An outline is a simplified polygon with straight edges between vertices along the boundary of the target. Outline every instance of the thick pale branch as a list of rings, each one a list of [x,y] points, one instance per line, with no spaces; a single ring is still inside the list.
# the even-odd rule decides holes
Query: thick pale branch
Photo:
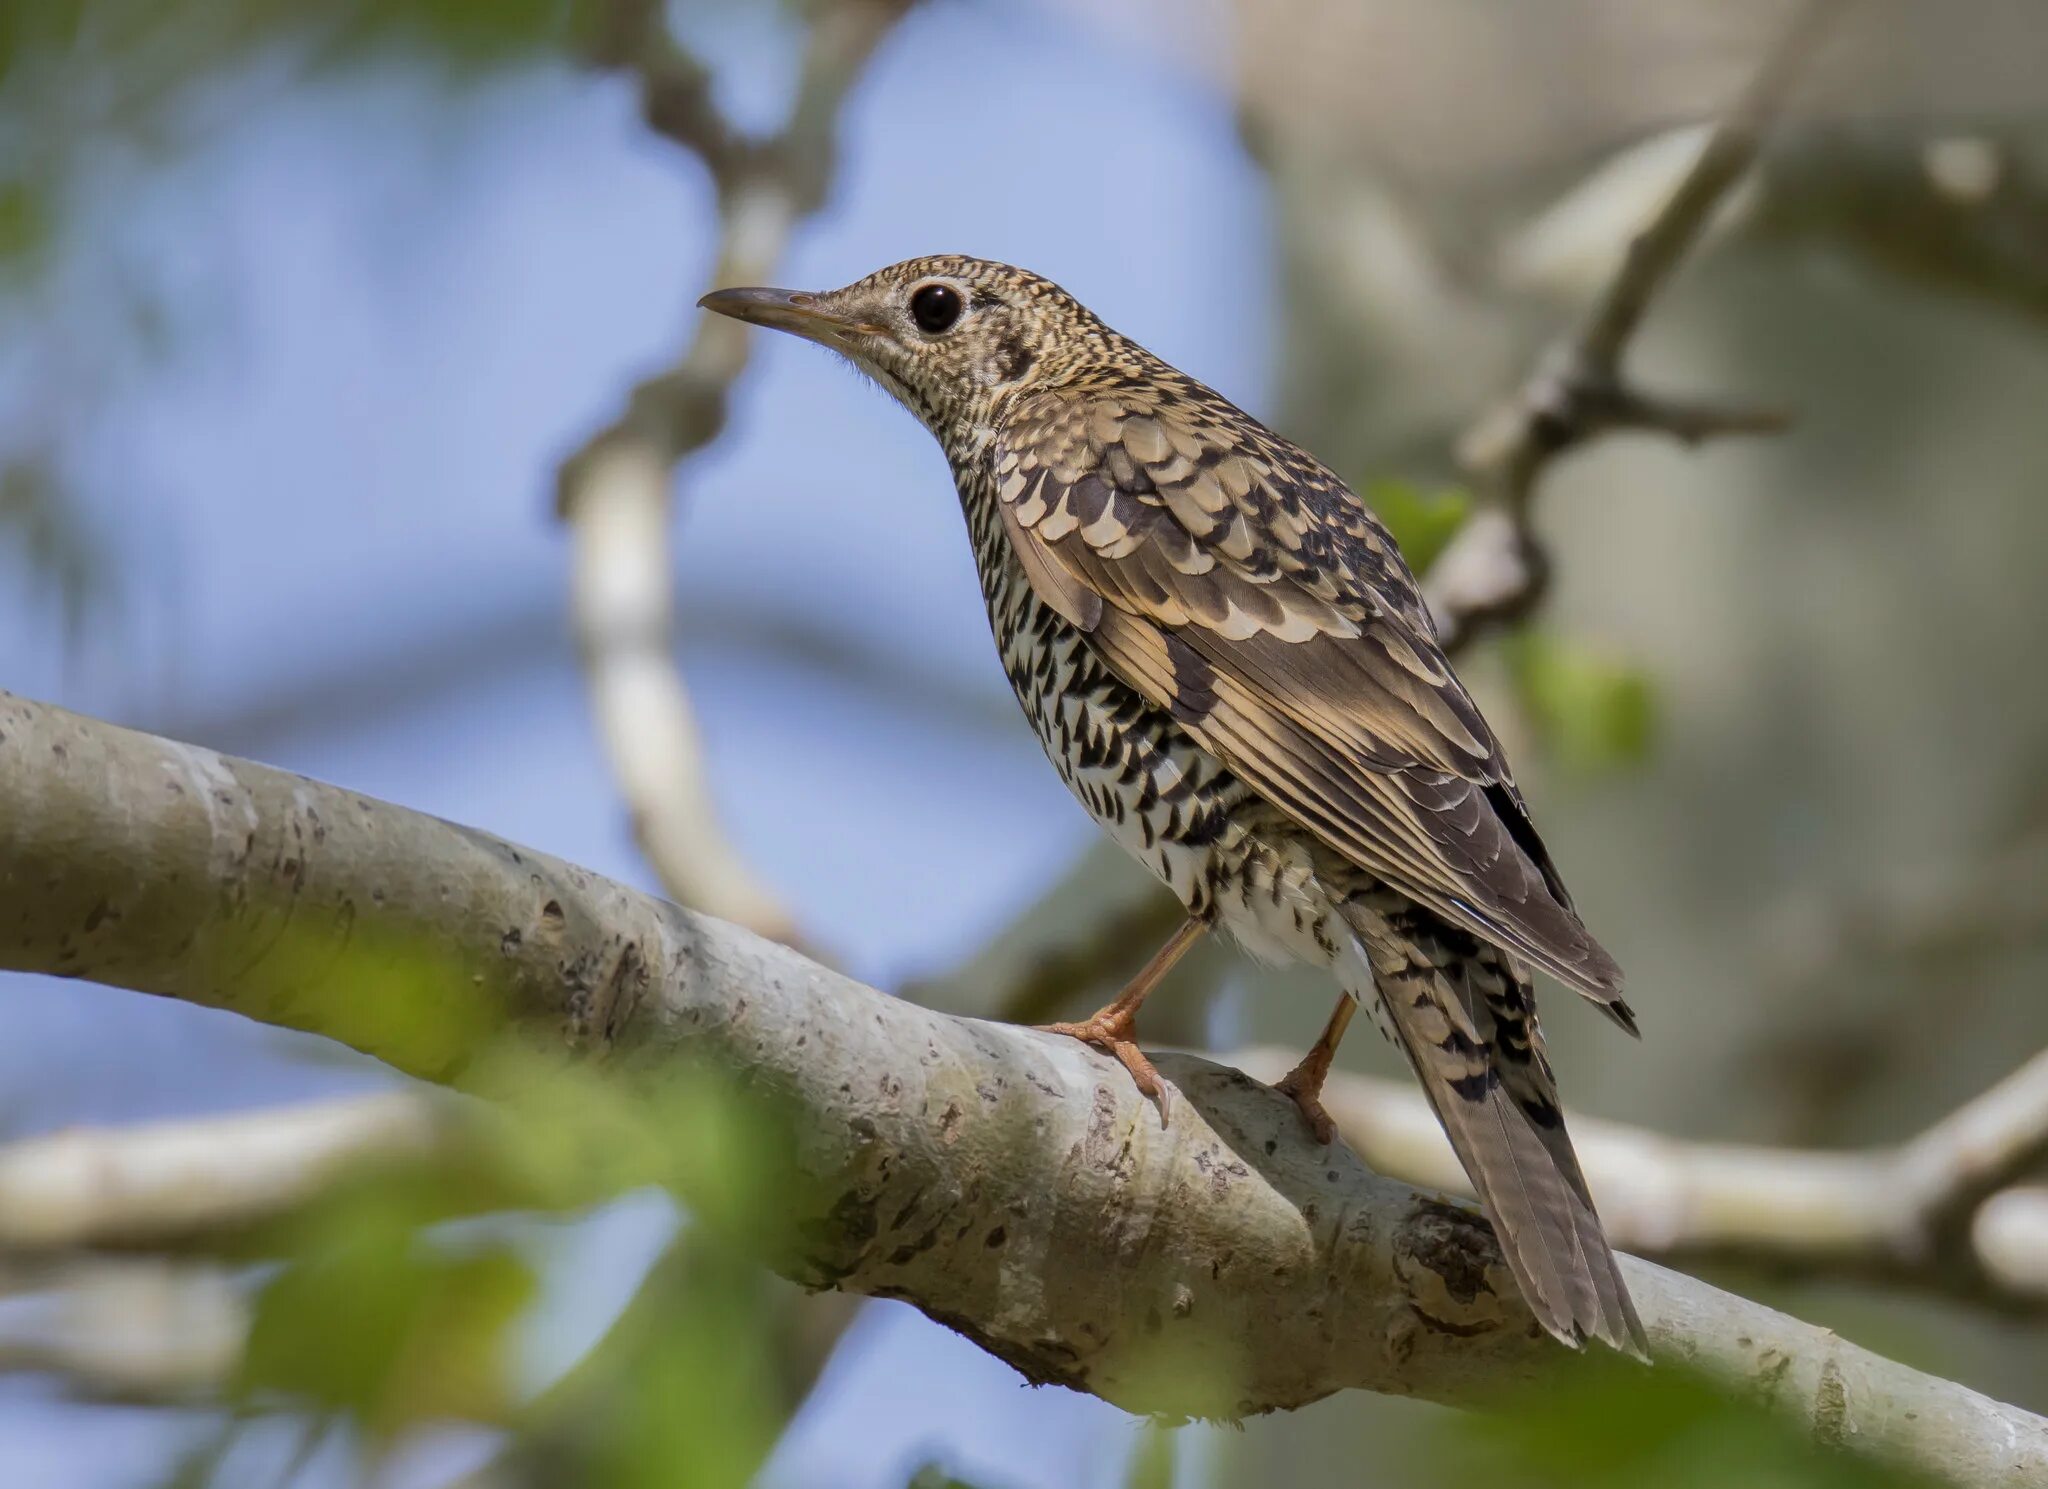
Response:
[[[603,1060],[616,1081],[654,1091],[706,1062],[741,1076],[788,1113],[792,1230],[778,1267],[809,1284],[908,1299],[1041,1381],[1058,1381],[1140,1411],[1233,1416],[1293,1406],[1350,1386],[1463,1403],[1576,1365],[1532,1324],[1478,1216],[1370,1172],[1349,1152],[1309,1141],[1291,1104],[1242,1074],[1182,1055],[1162,1058],[1174,1119],[1169,1128],[1108,1060],[1070,1041],[943,1015],[871,991],[770,943],[480,833],[278,772],[0,695],[0,963],[176,996],[343,1041],[429,1079],[459,1082],[487,1041],[508,1031],[562,1059]],[[2048,1475],[2048,1423],[1851,1347],[1833,1335],[1644,1262],[1626,1266],[1657,1357],[1709,1370],[1773,1401],[1827,1441],[1894,1456],[1957,1483],[2021,1486]]]

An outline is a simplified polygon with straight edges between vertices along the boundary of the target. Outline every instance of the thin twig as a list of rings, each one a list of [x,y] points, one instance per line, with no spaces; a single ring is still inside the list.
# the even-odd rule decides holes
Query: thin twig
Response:
[[[1447,648],[1459,645],[1480,629],[1521,619],[1535,607],[1547,585],[1551,564],[1530,525],[1530,509],[1542,475],[1559,455],[1612,431],[1637,430],[1663,433],[1687,443],[1724,435],[1770,433],[1785,427],[1786,415],[1778,410],[1667,396],[1637,387],[1624,374],[1624,356],[1656,296],[1699,237],[1728,190],[1748,171],[1801,70],[1845,0],[1805,0],[1739,100],[1717,124],[1700,155],[1656,217],[1632,240],[1618,268],[1577,330],[1545,350],[1522,387],[1480,419],[1460,442],[1459,460],[1489,484],[1498,503],[1498,515],[1475,518],[1434,565],[1425,586]]]
[[[1749,170],[1796,80],[1844,0],[1804,0],[1736,104],[1717,124],[1697,162],[1659,214],[1630,245],[1621,268],[1595,306],[1576,340],[1580,357],[1592,371],[1613,380],[1619,376],[1623,355],[1654,298],[1700,235],[1724,194]]]

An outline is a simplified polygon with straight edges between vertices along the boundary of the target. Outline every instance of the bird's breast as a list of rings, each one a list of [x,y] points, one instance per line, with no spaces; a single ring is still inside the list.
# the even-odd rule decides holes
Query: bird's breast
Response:
[[[1216,913],[1227,925],[1248,887],[1301,877],[1282,865],[1273,844],[1253,830],[1268,813],[1227,767],[1108,668],[1084,635],[1035,595],[1003,528],[992,493],[961,480],[962,495],[991,627],[1002,663],[1021,708],[1059,775],[1104,832],[1163,881],[1196,914]],[[1289,885],[1270,898],[1275,906],[1289,898]]]

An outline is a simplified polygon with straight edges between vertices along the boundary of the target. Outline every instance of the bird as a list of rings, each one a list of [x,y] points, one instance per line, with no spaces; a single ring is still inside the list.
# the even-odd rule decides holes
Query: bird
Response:
[[[1497,739],[1447,660],[1426,602],[1390,531],[1323,462],[1108,325],[1052,280],[1008,265],[957,254],[908,259],[833,291],[721,288],[700,299],[702,309],[809,340],[840,354],[908,409],[936,437],[952,468],[1002,669],[1052,765],[1097,824],[1179,898],[1186,918],[1112,1002],[1087,1019],[1046,1026],[1111,1053],[1168,1119],[1164,1083],[1135,1040],[1138,1009],[1180,957],[1213,928],[1262,961],[1328,967],[1340,994],[1319,1039],[1280,1085],[1320,1142],[1335,1135],[1319,1097],[1339,1041],[1359,1004],[1408,1060],[1472,1183],[1536,1322],[1575,1349],[1591,1339],[1646,1360],[1645,1336],[1566,1130],[1532,995],[1531,968],[1550,974],[1636,1034],[1617,964],[1589,933],[1534,825]]]

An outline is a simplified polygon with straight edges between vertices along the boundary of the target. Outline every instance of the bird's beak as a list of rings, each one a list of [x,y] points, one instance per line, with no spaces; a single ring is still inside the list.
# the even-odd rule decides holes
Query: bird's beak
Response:
[[[810,293],[768,288],[748,287],[717,290],[702,297],[698,303],[700,307],[738,320],[788,332],[810,340],[827,340],[847,334],[880,335],[883,329],[860,321],[824,304],[819,296]]]

